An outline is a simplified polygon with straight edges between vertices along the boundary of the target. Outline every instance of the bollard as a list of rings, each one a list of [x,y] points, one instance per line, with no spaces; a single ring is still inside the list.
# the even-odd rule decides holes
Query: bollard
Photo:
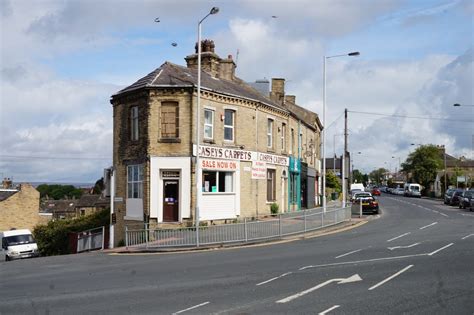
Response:
[[[129,241],[128,228],[129,227],[125,226],[125,245],[128,250]]]
[[[362,218],[362,201],[361,198],[359,202],[360,206],[360,211],[359,218]]]
[[[247,223],[247,218],[244,218],[244,226],[245,242],[249,241],[248,240],[248,236]]]
[[[281,214],[279,214],[279,235],[281,239],[282,236],[282,227]]]

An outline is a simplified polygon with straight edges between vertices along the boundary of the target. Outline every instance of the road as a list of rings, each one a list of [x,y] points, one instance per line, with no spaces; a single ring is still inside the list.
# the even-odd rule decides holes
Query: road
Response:
[[[424,199],[412,199],[399,196],[382,196],[380,200],[382,207],[381,217],[355,229],[335,234],[269,245],[172,254],[108,255],[101,253],[49,257],[4,263],[0,263],[0,314],[25,313],[45,314],[84,313],[145,314],[383,314],[474,314],[474,213],[446,206],[439,201]]]

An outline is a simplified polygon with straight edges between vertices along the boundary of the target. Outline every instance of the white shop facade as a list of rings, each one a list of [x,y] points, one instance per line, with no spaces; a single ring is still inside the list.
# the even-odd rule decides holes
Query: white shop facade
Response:
[[[249,190],[249,183],[259,181],[263,193],[268,182],[272,183],[268,176],[273,176],[276,184],[276,177],[283,179],[279,181],[277,201],[283,204],[286,197],[286,189],[284,184],[289,163],[288,157],[259,152],[222,147],[206,146],[199,146],[200,166],[202,181],[200,216],[200,220],[216,220],[233,219],[241,216],[241,204],[242,198],[252,198],[254,192]],[[192,181],[191,164],[193,160],[189,157],[150,157],[150,217],[160,222],[180,222],[184,219],[190,219],[192,212],[191,205]]]

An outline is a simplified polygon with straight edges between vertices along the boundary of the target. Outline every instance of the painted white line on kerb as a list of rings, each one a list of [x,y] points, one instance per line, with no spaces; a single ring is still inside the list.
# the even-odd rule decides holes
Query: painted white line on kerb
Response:
[[[318,315],[324,315],[335,309],[339,308],[341,306],[339,305],[335,305],[322,312],[318,313]]]
[[[372,290],[382,285],[396,277],[402,273],[413,267],[415,265],[410,265],[389,277],[375,285],[369,288],[368,290]]]
[[[437,224],[439,222],[436,222],[432,223],[428,225],[424,226],[418,229],[422,230],[429,227]]]
[[[258,286],[259,286],[273,281],[288,275],[291,274],[292,274],[292,272],[288,272],[286,273],[285,273],[281,275],[270,279],[257,284],[255,285]]]
[[[207,301],[209,302],[205,302],[191,307],[183,310],[181,310],[177,312],[173,313],[173,315],[179,314],[196,308],[209,304],[211,302]]]
[[[463,240],[468,238],[472,236],[474,236],[474,234],[470,234],[462,238],[461,239]]]
[[[408,233],[405,233],[401,235],[388,240],[386,241],[389,242],[390,242],[397,239],[407,235],[411,234],[411,232],[406,232]]]
[[[340,255],[334,258],[336,259],[352,254],[358,252],[362,250],[363,249],[360,249],[356,250]]]
[[[447,245],[428,254],[428,256],[431,256],[449,247],[453,245],[455,243],[451,243]]]

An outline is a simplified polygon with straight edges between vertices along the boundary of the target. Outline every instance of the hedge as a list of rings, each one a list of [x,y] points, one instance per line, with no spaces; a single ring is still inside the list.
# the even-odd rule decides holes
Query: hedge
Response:
[[[60,255],[69,254],[70,252],[68,237],[68,233],[73,232],[78,232],[109,225],[110,223],[110,209],[106,209],[99,212],[86,216],[74,219],[51,221],[46,225],[36,226],[33,231],[33,235],[38,245],[38,248],[42,256]]]

